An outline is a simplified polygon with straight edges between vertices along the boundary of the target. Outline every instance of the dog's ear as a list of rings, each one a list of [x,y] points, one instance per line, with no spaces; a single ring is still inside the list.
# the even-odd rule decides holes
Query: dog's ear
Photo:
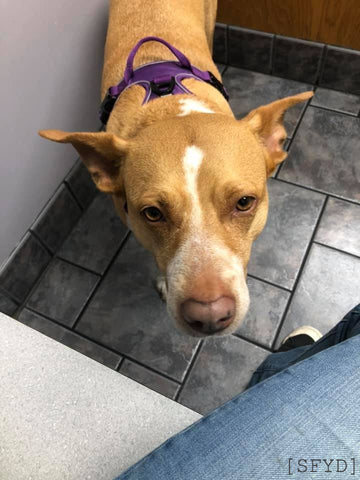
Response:
[[[65,143],[71,143],[78,152],[82,160],[88,169],[98,189],[106,193],[115,193],[121,190],[121,182],[119,182],[119,174],[121,165],[126,155],[128,145],[126,141],[122,140],[113,134],[104,132],[96,132],[92,133],[80,132],[71,133],[58,130],[40,130],[39,135],[45,138],[56,142]]]
[[[269,176],[274,171],[275,167],[285,159],[287,154],[283,149],[283,144],[286,139],[286,132],[283,123],[284,115],[287,109],[312,97],[314,92],[308,91],[297,95],[284,98],[273,102],[267,105],[258,108],[251,111],[242,121],[246,121],[252,131],[265,148],[268,154],[267,163],[267,172]]]

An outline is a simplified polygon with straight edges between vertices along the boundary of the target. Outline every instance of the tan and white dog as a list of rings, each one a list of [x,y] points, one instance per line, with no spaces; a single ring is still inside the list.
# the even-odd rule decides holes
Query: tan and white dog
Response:
[[[55,130],[40,131],[40,135],[53,141],[72,144],[79,153],[99,190],[111,194],[118,213],[144,247],[152,252],[163,275],[160,287],[165,292],[168,308],[178,327],[189,334],[197,336],[229,334],[238,328],[247,311],[249,303],[246,275],[252,243],[265,225],[268,209],[267,178],[287,155],[282,148],[286,135],[282,122],[285,111],[290,107],[311,97],[312,91],[282,99],[252,111],[244,119],[236,120],[227,102],[220,92],[208,83],[186,78],[183,83],[194,94],[168,95],[142,105],[144,94],[143,87],[136,85],[126,90],[119,98],[108,121],[106,132],[90,133],[71,133]],[[142,0],[111,0],[101,94],[103,98],[108,88],[122,80],[127,54],[142,37],[153,35],[163,38],[185,54],[197,68],[210,71],[221,81],[220,75],[212,59],[212,42],[216,13],[216,0],[153,0],[149,2]],[[144,44],[135,59],[135,67],[154,61],[174,60],[173,54],[160,43]]]

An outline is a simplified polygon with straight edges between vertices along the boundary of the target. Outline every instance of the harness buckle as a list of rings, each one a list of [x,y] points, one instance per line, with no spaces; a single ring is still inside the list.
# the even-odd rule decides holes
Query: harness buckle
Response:
[[[105,96],[100,106],[99,113],[100,118],[101,122],[105,125],[107,122],[111,113],[115,103],[118,97],[117,95],[115,96],[111,95],[109,91],[108,91]]]
[[[161,96],[163,96],[171,94],[175,87],[175,78],[173,75],[169,80],[161,82],[155,83],[154,81],[150,81],[150,88],[152,92],[156,95]]]

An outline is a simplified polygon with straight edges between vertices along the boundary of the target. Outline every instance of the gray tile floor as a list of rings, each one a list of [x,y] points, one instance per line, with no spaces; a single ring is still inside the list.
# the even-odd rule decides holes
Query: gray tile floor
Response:
[[[109,198],[99,194],[82,216],[42,276],[19,316],[19,320],[73,348],[201,413],[207,412],[243,390],[254,370],[267,355],[278,346],[282,338],[297,325],[310,324],[325,332],[360,300],[360,97],[321,88],[307,105],[297,106],[286,117],[289,157],[269,182],[270,206],[269,219],[264,231],[255,243],[250,263],[248,280],[251,297],[251,307],[242,327],[231,337],[201,341],[181,335],[172,327],[164,306],[154,289],[155,265],[150,255],[142,249],[117,218]],[[224,82],[229,91],[233,110],[239,118],[251,109],[284,96],[314,88],[299,82],[230,67],[225,69]]]

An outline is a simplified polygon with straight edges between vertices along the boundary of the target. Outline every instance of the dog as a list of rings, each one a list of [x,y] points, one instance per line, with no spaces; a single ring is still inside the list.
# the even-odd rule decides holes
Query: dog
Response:
[[[248,309],[249,295],[246,283],[247,267],[253,241],[261,232],[266,222],[268,208],[267,179],[286,155],[282,148],[286,135],[282,120],[288,108],[311,97],[314,92],[306,92],[279,100],[251,111],[245,118],[236,121],[227,101],[219,72],[212,59],[212,45],[216,14],[216,0],[193,0],[177,1],[111,0],[101,91],[103,121],[107,122],[106,131],[69,133],[57,130],[43,130],[38,133],[46,139],[62,143],[71,143],[78,152],[99,190],[111,195],[118,214],[142,245],[153,254],[162,275],[158,284],[166,300],[169,311],[179,329],[193,336],[226,335],[238,329]],[[166,76],[167,69],[175,69],[174,75]]]

